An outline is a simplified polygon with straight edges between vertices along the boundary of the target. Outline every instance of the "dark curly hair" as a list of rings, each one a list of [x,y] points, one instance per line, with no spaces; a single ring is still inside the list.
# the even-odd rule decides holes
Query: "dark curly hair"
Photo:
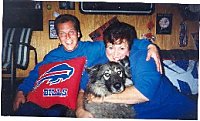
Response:
[[[133,42],[133,40],[137,38],[137,34],[135,28],[135,27],[123,22],[117,22],[113,23],[108,27],[104,30],[103,34],[103,38],[105,46],[106,46],[107,43],[117,44],[121,44],[123,41],[123,39],[126,39],[128,43],[129,47],[129,51],[131,48],[131,46]]]

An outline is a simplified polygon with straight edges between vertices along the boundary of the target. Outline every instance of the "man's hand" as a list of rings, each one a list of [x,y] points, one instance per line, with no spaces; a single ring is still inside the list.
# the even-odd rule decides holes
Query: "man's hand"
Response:
[[[79,118],[93,118],[93,115],[89,112],[85,110],[82,108],[78,108],[76,111],[76,117]]]
[[[148,53],[146,59],[146,61],[149,61],[151,57],[154,59],[156,64],[157,70],[159,72],[162,74],[162,68],[160,60],[160,56],[158,50],[156,46],[152,44],[148,45]]]
[[[103,103],[104,101],[104,97],[96,97],[92,94],[88,94],[87,97],[88,104],[89,103],[93,103],[91,102],[99,103]]]
[[[26,100],[24,95],[22,91],[18,91],[16,95],[15,102],[14,100],[13,107],[14,112],[15,111],[19,108],[20,104],[25,103]]]
[[[83,99],[84,97],[84,91],[82,90],[80,90],[78,96],[77,102],[76,117],[79,118],[93,118],[93,115],[89,112],[84,109]]]

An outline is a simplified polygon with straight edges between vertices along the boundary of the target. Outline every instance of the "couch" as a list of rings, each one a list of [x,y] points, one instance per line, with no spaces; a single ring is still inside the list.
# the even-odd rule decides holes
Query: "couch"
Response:
[[[173,50],[161,50],[160,53],[164,69],[164,74],[167,76],[174,86],[176,86],[178,90],[184,94],[189,95],[187,96],[197,97],[198,93],[198,76],[199,58],[199,54],[198,50],[187,50],[175,49]]]

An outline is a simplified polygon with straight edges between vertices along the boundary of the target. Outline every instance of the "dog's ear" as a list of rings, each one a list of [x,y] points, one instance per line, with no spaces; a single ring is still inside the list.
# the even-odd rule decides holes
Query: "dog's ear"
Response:
[[[119,63],[122,67],[123,65],[123,67],[125,71],[126,76],[129,78],[131,78],[130,67],[130,63],[129,58],[127,55],[124,59],[120,60],[119,59]]]
[[[130,68],[130,64],[129,57],[127,56],[123,59],[119,60],[119,64],[124,67],[126,68]]]
[[[90,85],[89,83],[93,84],[94,83],[95,83],[98,78],[97,77],[98,72],[101,65],[94,65],[96,66],[88,67],[85,68],[86,72],[88,72],[90,80],[89,78],[89,82],[88,85]],[[88,89],[89,93],[91,91],[89,91],[91,87],[89,86]]]
[[[85,70],[90,74],[94,73],[98,71],[101,65],[97,65],[90,67],[86,67]]]

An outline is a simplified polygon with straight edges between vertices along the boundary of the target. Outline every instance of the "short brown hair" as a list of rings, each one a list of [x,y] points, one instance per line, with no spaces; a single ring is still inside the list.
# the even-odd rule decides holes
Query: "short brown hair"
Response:
[[[80,23],[77,17],[74,16],[69,14],[62,14],[58,16],[55,20],[54,26],[57,34],[58,36],[58,24],[63,23],[70,21],[73,22],[75,28],[81,35],[80,24]]]

